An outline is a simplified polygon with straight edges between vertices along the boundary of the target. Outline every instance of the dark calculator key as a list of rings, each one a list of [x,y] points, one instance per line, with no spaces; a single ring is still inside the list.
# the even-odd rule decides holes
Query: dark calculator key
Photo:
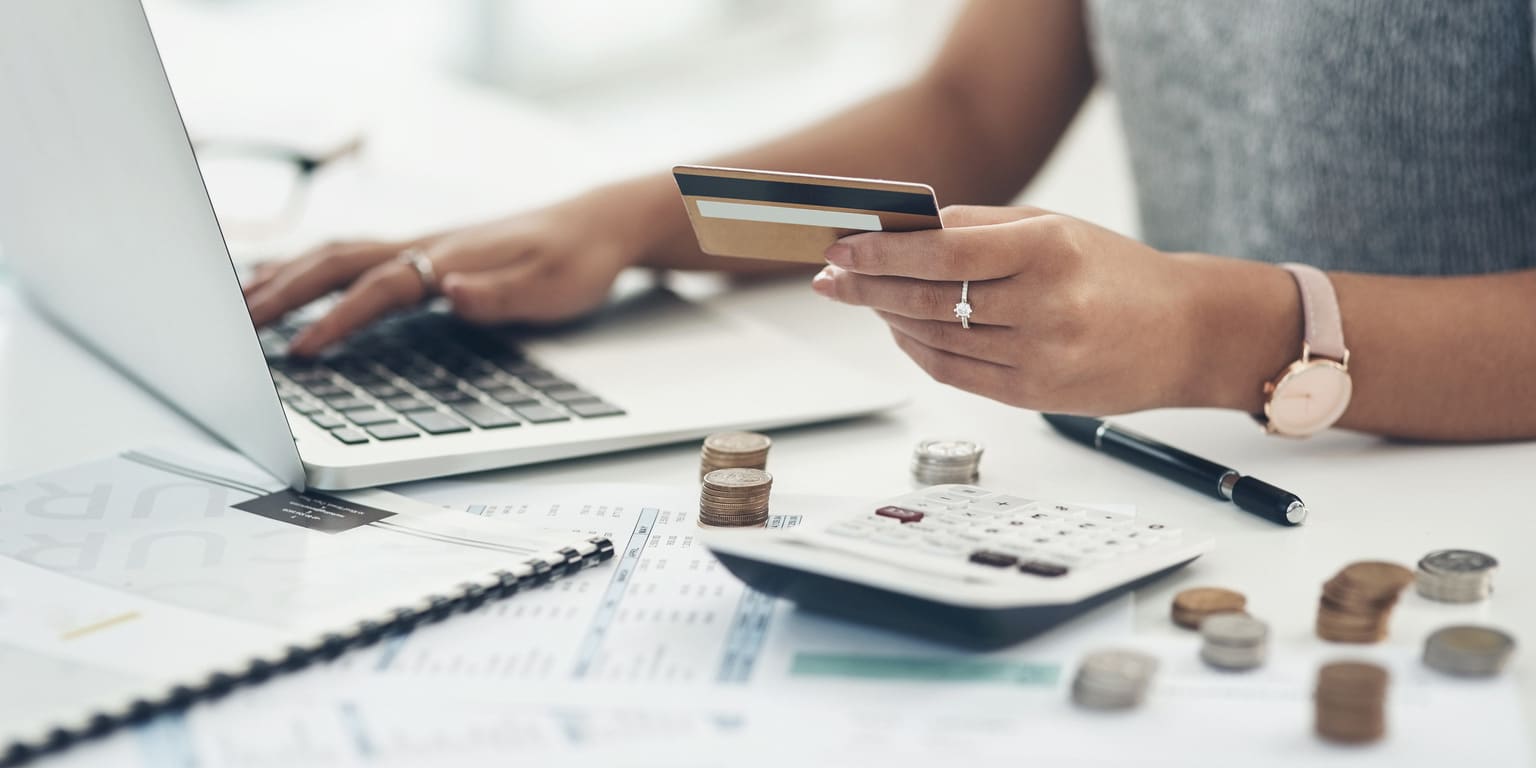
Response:
[[[336,385],[328,379],[322,382],[318,382],[305,385],[305,389],[315,396],[322,398],[327,398],[339,395],[348,394],[348,390]]]
[[[285,373],[289,379],[299,384],[304,385],[327,383],[331,382],[331,375],[328,370],[316,367],[296,366],[279,366],[279,370]]]
[[[513,408],[517,414],[532,423],[542,423],[566,421],[570,418],[559,411],[544,405],[530,405]]]
[[[418,411],[431,410],[433,406],[414,397],[408,396],[402,396],[398,397],[394,397],[384,400],[384,404],[389,408],[399,412],[406,413]]]
[[[398,397],[407,394],[398,387],[385,381],[381,380],[364,387],[368,393],[379,399],[385,399]]]
[[[513,406],[536,405],[539,401],[533,397],[515,389],[509,387],[505,388],[488,390],[488,396],[505,405]]]
[[[368,433],[380,440],[391,440],[418,437],[420,433],[406,425],[398,423],[390,423],[366,428]]]
[[[483,403],[476,401],[453,405],[453,409],[481,428],[488,429],[515,426],[521,422],[516,418],[500,412]]]
[[[535,364],[529,362],[513,361],[509,361],[502,364],[502,369],[513,375],[521,377],[536,376],[546,376],[551,375],[549,371]]]
[[[995,567],[1010,567],[1018,563],[1018,558],[1014,555],[986,550],[977,550],[969,556],[969,562]]]
[[[363,426],[387,423],[396,421],[397,417],[393,414],[372,408],[368,409],[348,412],[344,415],[354,423]]]
[[[347,421],[338,415],[327,413],[317,413],[310,416],[311,421],[323,429],[332,429],[346,425]]]
[[[303,415],[310,415],[321,411],[323,406],[305,398],[293,397],[285,400],[291,410]]]
[[[894,519],[904,524],[919,522],[924,519],[924,513],[917,510],[911,510],[895,506],[885,506],[875,510],[875,515]]]
[[[346,411],[367,409],[372,407],[372,403],[349,394],[340,395],[326,398],[326,404],[338,411]]]
[[[1053,563],[1030,560],[1019,564],[1019,570],[1024,573],[1050,578],[1058,577],[1068,573],[1068,567]]]
[[[595,418],[607,416],[623,415],[625,411],[617,406],[598,400],[569,403],[568,408],[579,416],[586,418]]]
[[[598,400],[597,396],[583,390],[575,388],[552,391],[547,394],[552,399],[563,404],[594,400]]]
[[[423,430],[431,434],[448,434],[468,431],[469,427],[457,419],[437,411],[426,411],[422,412],[407,414],[407,418]]]
[[[351,445],[369,442],[368,437],[362,432],[354,428],[348,427],[344,428],[332,430],[330,434],[337,439],[346,444]]]

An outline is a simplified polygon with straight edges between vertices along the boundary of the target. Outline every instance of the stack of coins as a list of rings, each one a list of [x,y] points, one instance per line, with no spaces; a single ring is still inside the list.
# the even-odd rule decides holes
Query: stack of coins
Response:
[[[766,472],[758,469],[720,469],[703,476],[698,522],[702,525],[721,527],[749,527],[764,525],[768,519],[772,476]]]
[[[1320,667],[1315,694],[1315,729],[1318,735],[1330,741],[1349,744],[1364,744],[1379,740],[1385,733],[1385,698],[1389,677],[1387,670],[1375,664],[1359,662],[1335,662]]]
[[[1210,587],[1201,587],[1184,590],[1177,595],[1172,604],[1171,617],[1175,624],[1190,629],[1199,629],[1203,620],[1207,617],[1217,614],[1242,612],[1246,604],[1246,597],[1240,593],[1226,589]]]
[[[1202,660],[1214,667],[1231,670],[1243,670],[1255,668],[1263,664],[1267,656],[1268,624],[1245,614],[1235,613],[1211,615],[1200,623],[1200,631],[1204,641],[1200,654]]]
[[[1372,643],[1385,639],[1391,612],[1402,590],[1414,580],[1413,572],[1397,564],[1375,561],[1363,561],[1349,565],[1324,584],[1316,621],[1316,631],[1319,637],[1335,642]]]
[[[709,435],[703,442],[700,459],[700,478],[718,469],[739,468],[766,469],[768,453],[772,443],[770,438],[762,434],[747,432],[726,432]]]
[[[1101,710],[1128,709],[1136,706],[1143,700],[1158,665],[1154,658],[1142,653],[1126,650],[1104,650],[1087,655],[1082,660],[1072,686],[1072,694],[1075,704],[1086,708]]]
[[[1416,577],[1416,588],[1419,594],[1429,599],[1452,603],[1465,603],[1478,602],[1487,598],[1491,591],[1492,575],[1498,564],[1494,558],[1485,554],[1468,550],[1439,550],[1430,553],[1419,561]]]
[[[984,448],[979,444],[971,441],[930,439],[918,443],[914,451],[911,468],[913,476],[921,485],[954,484],[967,484],[977,482],[979,475],[979,464]]]
[[[1423,660],[1426,665],[1441,672],[1462,677],[1490,677],[1498,674],[1514,651],[1515,641],[1510,635],[1492,628],[1464,625],[1443,627],[1431,634],[1426,641]]]

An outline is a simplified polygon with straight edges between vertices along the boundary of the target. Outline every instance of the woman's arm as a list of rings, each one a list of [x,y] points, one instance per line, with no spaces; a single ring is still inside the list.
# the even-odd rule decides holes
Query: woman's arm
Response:
[[[1536,438],[1536,270],[1461,277],[1407,277],[1346,273],[1329,274],[1339,296],[1354,396],[1337,426],[1394,437],[1450,441]],[[1260,385],[1300,356],[1301,326],[1294,280],[1274,267],[1213,257],[1182,256],[1201,277],[1201,325],[1209,330],[1231,329],[1211,336],[1213,344],[1208,360],[1213,372],[1196,396],[1197,403],[1258,413],[1264,402]]]
[[[1098,415],[1169,406],[1222,407],[1257,414],[1265,402],[1261,387],[1301,354],[1302,334],[1299,292],[1291,275],[1272,265],[1199,254],[1168,254],[1082,221],[1036,209],[965,207],[945,211],[947,229],[930,232],[861,234],[846,238],[827,251],[831,265],[812,283],[818,292],[841,301],[873,307],[886,319],[899,346],[938,380],[1022,407]],[[1339,299],[1354,395],[1338,426],[1393,437],[1433,440],[1536,439],[1536,270],[1469,277],[1422,278],[1332,273]],[[968,280],[974,312],[968,331],[952,315],[961,280]]]
[[[1081,0],[974,0],[962,12],[935,60],[920,78],[807,128],[761,146],[712,160],[713,165],[924,182],[934,187],[941,203],[1003,204],[1013,198],[1043,165],[1094,83]],[[699,251],[670,175],[659,175],[630,182],[607,192],[621,201],[640,201],[648,213],[634,238],[650,245],[638,259],[649,266],[762,271],[805,268],[801,265],[714,258]]]

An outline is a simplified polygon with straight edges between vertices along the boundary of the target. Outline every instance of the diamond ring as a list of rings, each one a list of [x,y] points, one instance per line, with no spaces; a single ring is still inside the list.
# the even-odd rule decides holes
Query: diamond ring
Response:
[[[437,293],[437,279],[433,263],[427,256],[423,248],[411,247],[400,252],[397,257],[398,260],[414,268],[421,282],[424,296],[429,297]]]
[[[962,282],[962,287],[960,301],[954,306],[953,310],[955,315],[959,320],[963,328],[968,329],[970,326],[970,319],[973,314],[973,309],[968,300],[969,281],[967,280]]]

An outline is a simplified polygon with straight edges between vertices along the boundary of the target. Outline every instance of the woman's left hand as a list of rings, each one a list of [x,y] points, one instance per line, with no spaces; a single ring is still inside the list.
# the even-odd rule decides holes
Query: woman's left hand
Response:
[[[1209,389],[1202,357],[1211,353],[1209,342],[1236,329],[1210,327],[1214,318],[1202,310],[1202,292],[1211,290],[1210,262],[1235,262],[1261,281],[1279,276],[1278,289],[1294,294],[1283,271],[1268,266],[1193,255],[1171,255],[1080,220],[1034,208],[950,206],[942,212],[945,229],[902,233],[865,233],[843,238],[825,253],[830,265],[812,281],[816,292],[845,303],[873,307],[888,324],[899,347],[936,380],[1013,405],[1034,409],[1098,415],[1176,405],[1222,405]],[[963,280],[969,280],[970,329],[963,328],[954,313]],[[1257,394],[1258,374],[1251,385]]]

